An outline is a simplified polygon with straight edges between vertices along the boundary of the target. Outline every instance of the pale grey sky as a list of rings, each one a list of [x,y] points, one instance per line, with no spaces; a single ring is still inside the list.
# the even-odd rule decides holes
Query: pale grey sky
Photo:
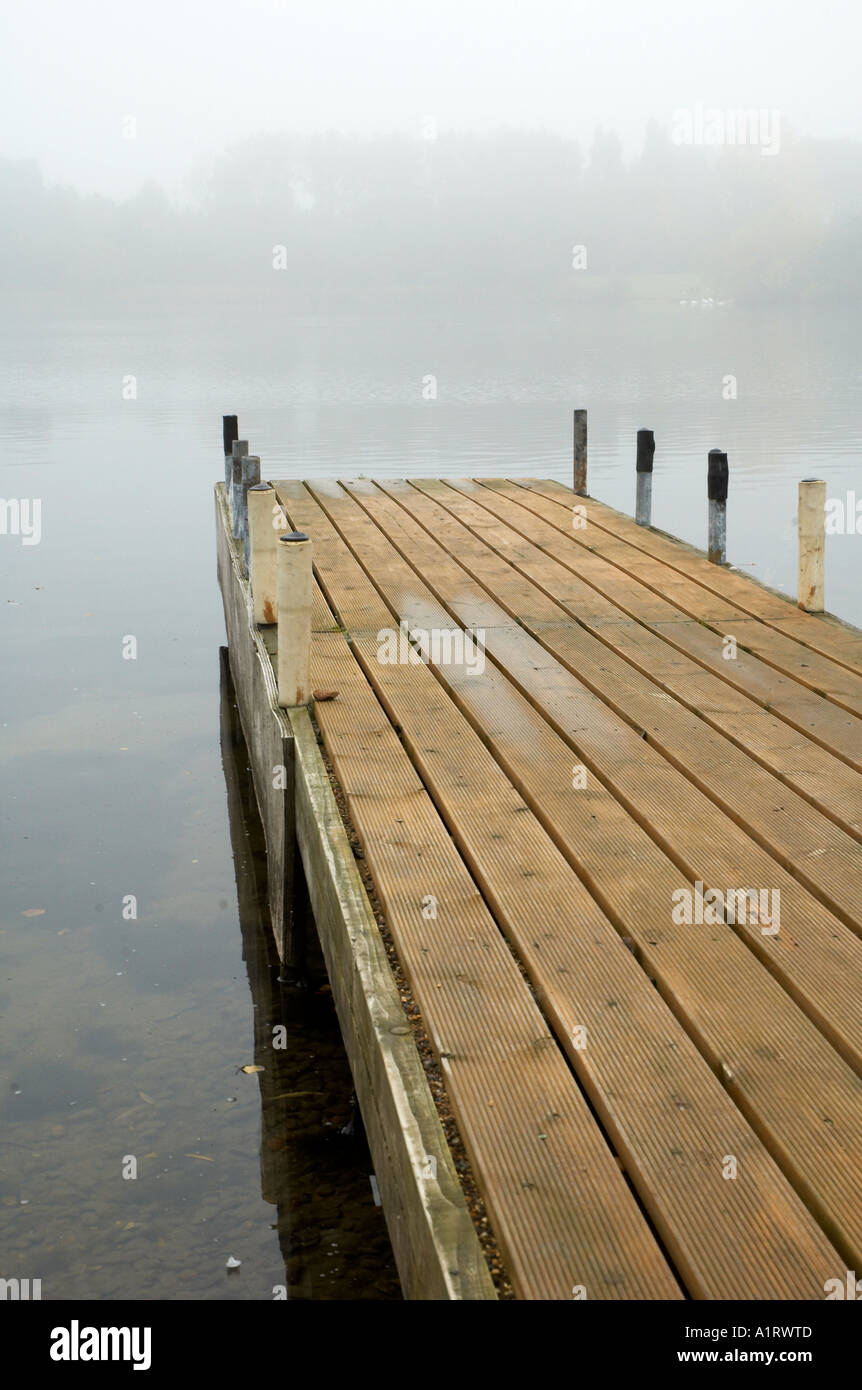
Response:
[[[777,108],[783,127],[814,135],[862,137],[859,85],[862,8],[853,0],[531,0],[250,0],[229,4],[223,0],[3,0],[0,27],[3,75],[0,87],[0,155],[37,158],[49,182],[70,182],[86,190],[125,195],[153,177],[175,188],[193,167],[247,134],[262,130],[326,128],[419,131],[424,118],[433,117],[441,130],[512,125],[551,128],[589,140],[599,123],[618,130],[628,148],[637,147],[650,116],[669,125],[673,110],[687,106]],[[123,138],[123,120],[136,119],[136,139]]]

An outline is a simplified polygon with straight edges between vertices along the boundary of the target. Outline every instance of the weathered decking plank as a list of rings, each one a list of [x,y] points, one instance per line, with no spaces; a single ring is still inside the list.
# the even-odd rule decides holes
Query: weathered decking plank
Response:
[[[737,635],[739,644],[770,665],[857,716],[862,712],[862,676],[826,657],[740,609],[712,586],[707,587],[599,526],[589,528],[589,511],[586,507],[587,526],[571,532],[575,541],[622,570],[629,579],[634,579],[656,594],[663,596],[679,611],[723,635]]]
[[[701,881],[710,888],[765,887],[780,892],[781,931],[765,936],[759,923],[737,923],[735,930],[854,1067],[862,1073],[862,1003],[856,983],[862,972],[862,942],[657,752],[528,635],[471,576],[470,537],[459,534],[456,521],[410,485],[386,482],[379,485],[351,484],[351,490],[391,538],[398,531],[402,550],[416,573],[457,622],[484,628],[486,651],[570,747],[569,757],[587,764],[666,853],[689,882]],[[410,515],[417,511],[432,519],[433,530],[447,545],[435,541]],[[504,586],[505,576],[494,574],[495,588]],[[538,601],[535,591],[526,594],[525,603]],[[460,565],[451,556],[460,552]],[[345,508],[335,497],[331,504]]]
[[[492,1300],[496,1297],[420,1060],[406,1019],[376,922],[356,868],[307,710],[289,711],[296,747],[296,809],[297,833],[312,906],[377,1177],[405,1298],[428,1300]]]
[[[529,479],[513,480],[526,489],[535,488],[549,496],[558,496],[562,504],[570,509],[575,500],[584,504],[588,524],[596,526],[694,580],[705,589],[721,596],[742,612],[759,619],[776,630],[862,676],[862,637],[831,615],[811,615],[801,610],[789,599],[731,569],[711,564],[705,556],[683,542],[651,528],[638,526],[632,519],[591,498],[575,498],[571,490],[556,483],[537,483]]]
[[[407,979],[438,1059],[474,1172],[518,1297],[568,1299],[579,1285],[589,1298],[823,1298],[825,1282],[862,1265],[862,718],[862,637],[834,620],[813,618],[745,579],[555,483],[455,480],[276,483],[289,522],[311,535],[316,578],[311,683],[339,691],[315,708],[320,729]],[[291,767],[295,788],[274,839],[279,874],[287,872],[289,824],[295,829],[406,1296],[491,1299],[494,1293],[306,709],[280,711],[271,663],[277,630],[256,631],[221,486],[217,491],[220,578],[237,666],[262,816],[272,819],[267,772],[276,755]],[[758,922],[683,922],[671,911],[677,894],[697,880],[707,887],[779,891],[781,930],[764,936]],[[481,675],[458,661],[380,660],[381,628],[396,632],[400,621],[429,630],[483,629],[487,663]],[[587,531],[571,531],[573,502],[587,509]],[[721,655],[725,636],[740,644],[736,662]]]
[[[319,500],[350,533],[353,550],[391,604],[388,610],[319,508],[297,484],[277,484],[290,519],[314,535],[317,570],[341,621],[350,628],[354,650],[390,712],[494,911],[515,944],[598,1111],[630,1165],[631,1176],[679,1266],[705,1297],[715,1297],[716,1280],[763,1288],[763,1268],[747,1264],[736,1248],[730,1268],[723,1256],[705,1286],[691,1251],[714,1240],[727,1252],[730,1227],[751,1233],[752,1208],[736,1210],[718,1170],[703,1161],[725,1125],[743,1126],[749,1147],[754,1138],[613,930],[577,879],[562,872],[561,859],[528,815],[501,817],[498,809],[512,794],[501,768],[489,760],[480,739],[468,737],[463,720],[425,667],[383,668],[375,660],[377,630],[395,617],[408,614],[415,623],[434,615],[416,575],[399,564],[391,547],[345,495],[312,483]],[[858,1105],[859,1084],[779,992],[778,1014],[795,1021],[794,1039],[824,1062],[819,1081],[828,1085],[840,1076]],[[532,748],[532,728],[520,724],[517,692],[510,690],[488,708],[489,727],[495,729],[511,708],[526,756]],[[689,1155],[691,1187],[681,1179],[679,1157],[692,1126],[713,1123],[712,1140],[700,1139],[699,1159]],[[607,1049],[571,1047],[570,1029],[590,1017],[598,1038],[610,1039]],[[639,885],[619,840],[606,867],[616,878],[624,871],[632,894]],[[462,688],[506,687],[502,675],[464,678]],[[813,1176],[825,1158],[822,1149],[809,1165]],[[572,763],[569,754],[555,761],[558,773]],[[575,921],[592,923],[589,931],[572,931]],[[722,963],[728,986],[736,975]],[[823,1184],[817,1183],[816,1203],[824,1198]],[[722,1047],[720,1027],[711,1044]],[[758,968],[742,950],[750,971]],[[836,1192],[824,1199],[830,1208]]]
[[[475,502],[470,484],[447,485],[421,481],[413,486],[451,513],[470,534],[454,533],[450,548],[497,603],[566,668],[624,720],[817,897],[851,929],[861,933],[862,857],[857,839],[835,825],[678,702],[666,695],[577,623],[577,602],[569,593],[569,571],[502,524]],[[403,491],[385,485],[394,497],[404,496]],[[862,794],[854,805],[862,817]]]
[[[646,1225],[516,963],[365,675],[319,598],[312,665],[319,685],[340,691],[337,700],[317,705],[318,722],[366,855],[393,939],[446,1079],[447,1090],[515,1290],[522,1298],[571,1299],[573,1285],[584,1285],[590,1298],[680,1297],[678,1286]],[[426,917],[422,906],[433,899],[434,917]]]
[[[643,676],[773,774],[855,838],[862,839],[862,775],[762,707],[742,691],[712,674],[649,628],[632,619],[590,587],[559,559],[560,532],[532,512],[527,519],[517,497],[523,490],[509,482],[488,481],[465,484],[452,480],[450,486],[466,493],[487,515],[467,523],[463,511],[456,512],[476,534],[565,609],[572,618],[611,652],[619,656]],[[434,497],[445,505],[452,505],[439,490]]]
[[[723,637],[734,634],[732,627],[715,629],[705,617],[691,618],[650,587],[627,574],[577,537],[583,533],[572,530],[572,518],[559,503],[559,492],[550,498],[539,485],[522,490],[525,534],[531,540],[530,512],[549,522],[562,537],[554,552],[556,557],[599,594],[612,601],[622,613],[644,625],[723,680],[735,687],[862,773],[862,721],[821,694],[747,651],[737,622],[735,628],[739,650],[734,660],[725,659]],[[710,596],[705,594],[704,614],[710,609]],[[717,610],[723,602],[720,598],[714,600]]]
[[[508,757],[521,760],[521,792],[528,796],[527,777],[534,779],[545,797],[548,785],[560,793],[543,822],[565,854],[589,845],[593,855],[587,882],[604,907],[624,888],[617,924],[638,942],[646,964],[717,1070],[725,1074],[732,1093],[802,1193],[807,1193],[834,1239],[840,1232],[858,1248],[862,1234],[862,1213],[858,1197],[860,1154],[856,1137],[862,1085],[746,951],[732,929],[721,923],[695,939],[690,928],[673,926],[668,920],[672,892],[684,881],[671,863],[657,882],[653,876],[665,857],[615,801],[606,798],[600,817],[594,807],[588,812],[569,786],[571,755],[561,743],[546,760],[537,757],[545,735],[554,736],[535,709],[506,680],[504,697],[487,708],[482,695],[488,672],[481,683],[465,676],[458,693],[463,708],[480,703],[480,714],[469,711],[486,742],[493,748],[501,725],[508,734]],[[390,522],[403,528],[405,551],[412,563],[401,571],[397,554],[390,550],[375,566],[375,584],[390,593],[390,606],[421,624],[445,624],[448,614],[416,609],[423,585],[414,568],[423,543],[403,511],[397,518],[389,502]],[[333,488],[311,483],[329,511],[338,508],[340,529],[349,535],[355,552],[364,559],[378,543],[369,517],[358,518],[349,498]],[[484,600],[463,575],[459,589],[463,619],[471,623],[482,620]],[[435,549],[430,567],[436,577],[447,564],[446,554]],[[370,485],[358,485],[367,498],[376,496],[379,509],[387,500]],[[610,734],[599,748],[604,757],[613,754],[616,739]],[[486,632],[486,642],[511,632],[511,625]],[[435,668],[440,680],[451,681],[454,667]],[[793,1056],[793,1087],[788,1084],[786,1058]],[[570,822],[583,809],[580,826],[574,834]],[[833,1149],[836,1123],[844,1134]],[[542,677],[547,678],[552,665],[547,658]],[[752,1019],[758,1019],[758,1031],[752,1039]]]

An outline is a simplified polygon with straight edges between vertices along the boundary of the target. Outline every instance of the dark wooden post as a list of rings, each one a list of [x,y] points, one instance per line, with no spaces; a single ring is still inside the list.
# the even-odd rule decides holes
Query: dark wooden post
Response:
[[[575,409],[574,415],[573,468],[573,488],[576,495],[587,495],[587,409]]]
[[[241,463],[240,516],[240,532],[244,550],[244,560],[246,575],[250,575],[250,548],[248,514],[248,489],[260,482],[260,456],[245,455]]]
[[[635,518],[638,525],[649,527],[651,520],[652,478],[655,444],[653,431],[641,428],[637,433],[636,464],[636,478],[637,482]]]
[[[238,527],[240,512],[240,501],[242,478],[242,458],[248,454],[248,440],[235,440],[232,445],[232,480],[230,492],[230,509],[232,521],[232,533],[235,539],[239,539],[241,534]]]
[[[232,483],[232,444],[238,437],[238,417],[234,415],[223,415],[223,443],[225,459],[225,483],[229,493]]]
[[[708,557],[711,562],[721,565],[726,564],[726,506],[728,491],[729,472],[727,454],[717,449],[712,449],[708,456]]]

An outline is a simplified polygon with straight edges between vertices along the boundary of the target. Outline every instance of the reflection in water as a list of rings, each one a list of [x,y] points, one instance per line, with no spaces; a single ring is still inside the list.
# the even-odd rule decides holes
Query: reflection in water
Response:
[[[268,916],[264,844],[225,648],[221,649],[221,740],[236,877],[240,929],[254,1012],[254,1054],[261,1099],[261,1195],[276,1208],[278,1239],[284,1261],[287,1296],[292,1299],[400,1298],[400,1291],[382,1212],[374,1206],[369,1178],[372,1163],[359,1125],[353,1138],[331,1120],[334,1096],[341,1115],[351,1084],[316,933],[309,927],[304,978],[297,986],[283,982]]]

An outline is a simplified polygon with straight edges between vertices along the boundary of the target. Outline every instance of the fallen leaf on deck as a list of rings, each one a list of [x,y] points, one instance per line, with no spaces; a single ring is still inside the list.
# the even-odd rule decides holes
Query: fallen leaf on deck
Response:
[[[142,1100],[147,1103],[153,1105],[156,1103],[150,1096],[142,1091],[139,1091],[139,1095]]]
[[[323,702],[332,700],[336,698],[340,692],[337,690],[322,689],[313,691],[313,699],[318,702]]]
[[[206,1161],[214,1162],[214,1158],[207,1156],[195,1153],[188,1153],[183,1155],[190,1158],[199,1159]]]

